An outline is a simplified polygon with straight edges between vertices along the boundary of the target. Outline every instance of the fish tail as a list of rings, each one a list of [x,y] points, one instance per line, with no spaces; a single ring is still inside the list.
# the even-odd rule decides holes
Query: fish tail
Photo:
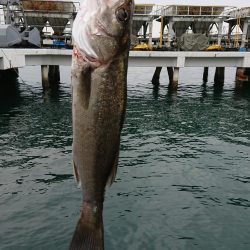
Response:
[[[88,204],[84,204],[83,207],[80,218],[78,221],[72,240],[70,246],[70,250],[103,250],[104,248],[104,232],[103,228],[102,209],[102,205],[101,208],[95,205]]]

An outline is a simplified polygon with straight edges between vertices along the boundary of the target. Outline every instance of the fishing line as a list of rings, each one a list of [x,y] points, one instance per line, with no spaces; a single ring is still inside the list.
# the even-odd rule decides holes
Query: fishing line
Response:
[[[16,68],[12,67],[11,61],[6,54],[2,48],[1,49],[1,50],[4,56],[5,56],[9,63],[10,68],[14,70],[18,77],[21,79],[22,83],[26,84],[25,83],[25,82],[20,75],[17,69],[16,71]]]
[[[23,84],[25,84],[25,86],[28,86],[30,92],[31,90],[32,94],[36,95],[37,93],[33,91],[34,90],[30,88],[30,87],[23,79],[20,75],[18,70],[15,69],[17,68],[12,67],[12,65],[11,61],[6,54],[2,48],[1,49],[1,50],[6,59],[8,60],[10,68],[14,70],[17,75],[20,79]]]

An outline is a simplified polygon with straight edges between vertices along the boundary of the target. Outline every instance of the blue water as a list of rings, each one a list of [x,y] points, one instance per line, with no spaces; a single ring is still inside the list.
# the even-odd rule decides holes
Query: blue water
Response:
[[[239,90],[234,87],[235,69],[227,68],[224,88],[213,87],[214,68],[210,70],[209,81],[205,86],[202,82],[202,68],[181,69],[178,92],[169,92],[167,87],[168,79],[165,68],[162,72],[160,89],[154,89],[150,82],[154,68],[130,68],[128,75],[128,99],[127,112],[122,137],[119,167],[116,182],[107,190],[104,210],[105,244],[107,250],[141,250],[168,249],[173,250],[250,249],[250,87]],[[61,83],[59,89],[43,94],[39,67],[28,67],[20,70],[19,84],[11,86],[9,82],[1,82],[0,91],[0,249],[8,250],[45,249],[67,249],[78,219],[81,201],[81,192],[72,176],[71,155],[72,134],[71,123],[70,68],[61,67]]]

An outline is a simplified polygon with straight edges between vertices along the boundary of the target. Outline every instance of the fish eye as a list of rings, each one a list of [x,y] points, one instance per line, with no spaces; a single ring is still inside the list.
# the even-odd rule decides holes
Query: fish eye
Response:
[[[123,9],[125,8],[120,8],[118,11],[117,9],[116,16],[118,20],[118,21],[123,22],[127,20],[129,18],[129,14],[128,14],[127,10]]]

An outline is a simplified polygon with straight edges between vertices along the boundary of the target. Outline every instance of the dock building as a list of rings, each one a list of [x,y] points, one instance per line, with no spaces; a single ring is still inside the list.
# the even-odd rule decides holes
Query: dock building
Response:
[[[207,82],[208,67],[217,67],[214,79],[216,83],[224,83],[224,66],[238,67],[238,75],[244,75],[246,68],[250,67],[247,51],[249,46],[250,28],[250,7],[238,8],[225,6],[193,5],[172,5],[162,6],[151,4],[137,4],[135,8],[132,31],[132,42],[134,47],[143,43],[147,45],[144,49],[149,51],[131,51],[130,65],[145,66],[152,66],[156,67],[155,73],[152,79],[153,84],[158,85],[162,66],[167,68],[169,76],[169,82],[173,88],[177,88],[179,71],[180,67],[193,67],[197,65],[205,68],[203,78]],[[48,0],[0,0],[0,11],[2,15],[0,27],[0,74],[4,75],[2,70],[36,64],[41,66],[43,83],[44,87],[49,86],[52,81],[59,80],[59,65],[68,60],[68,54],[60,53],[55,48],[70,48],[72,44],[71,35],[71,30],[74,18],[79,8],[80,2]],[[198,52],[205,49],[209,43],[216,43],[216,50],[223,48],[242,52],[237,52],[223,55],[224,51]],[[20,49],[26,47],[41,47],[50,46],[45,55],[39,48],[32,56],[27,50]],[[153,26],[157,21],[160,25],[159,37],[153,37]],[[19,60],[12,61],[13,57],[12,53],[19,55]],[[228,23],[228,31],[223,30],[223,24]],[[186,33],[192,34],[192,39],[185,37]],[[181,42],[191,45],[181,47]],[[57,60],[58,56],[64,58],[61,62]],[[200,60],[194,60],[195,56],[203,58]],[[246,80],[250,81],[250,76],[246,75]],[[193,60],[200,63],[188,63]],[[187,50],[192,51],[192,55]],[[227,57],[227,61],[222,60]],[[216,35],[213,34],[216,29]]]

